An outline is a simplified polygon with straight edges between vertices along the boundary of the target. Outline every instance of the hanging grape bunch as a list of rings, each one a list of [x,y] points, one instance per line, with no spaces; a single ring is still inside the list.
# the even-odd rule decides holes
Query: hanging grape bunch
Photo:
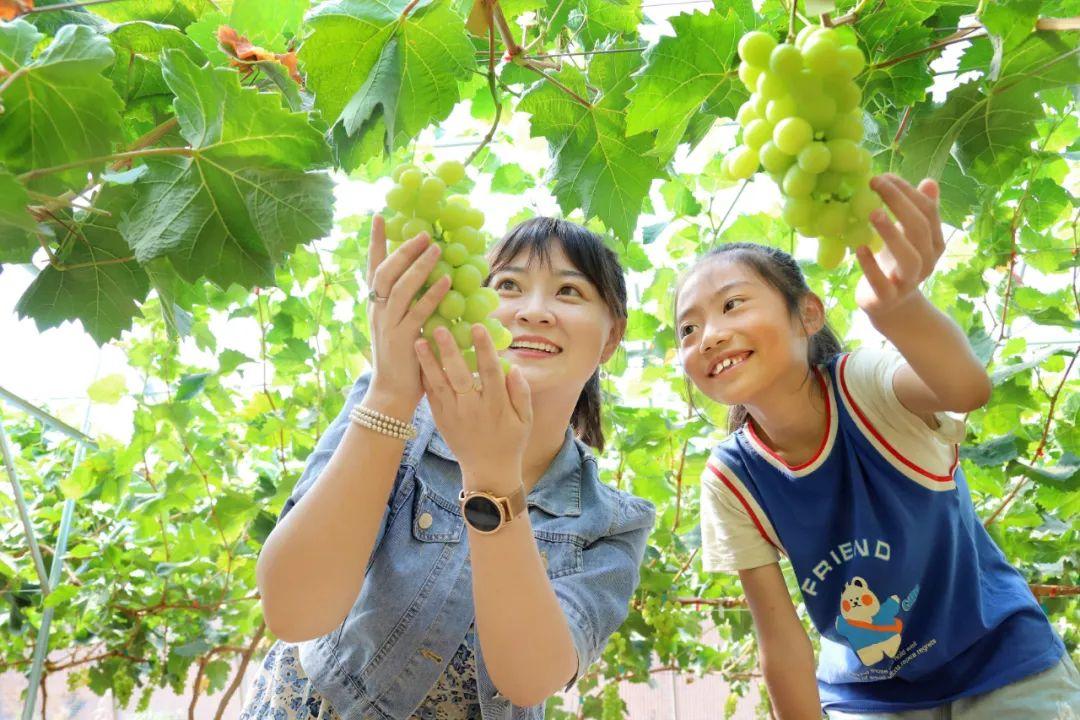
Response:
[[[882,203],[870,188],[871,154],[858,144],[863,136],[861,90],[854,80],[866,66],[862,50],[834,29],[809,25],[799,32],[793,44],[778,44],[772,36],[756,30],[741,37],[737,51],[742,60],[737,74],[752,94],[736,115],[741,129],[741,143],[724,160],[724,171],[734,179],[749,179],[761,166],[776,181],[784,196],[783,218],[801,234],[819,239],[818,262],[829,269],[838,266],[849,247],[869,245],[876,251],[882,242],[868,221],[871,212]]]
[[[422,335],[432,342],[432,348],[437,354],[438,348],[432,340],[436,327],[446,327],[463,353],[467,364],[473,372],[477,372],[477,359],[471,336],[471,324],[480,323],[486,326],[498,351],[506,350],[513,336],[491,313],[497,308],[499,300],[497,293],[483,284],[490,270],[485,257],[487,242],[482,230],[484,215],[480,210],[472,207],[465,195],[446,195],[448,189],[465,179],[465,169],[459,161],[445,161],[431,175],[411,164],[400,165],[391,172],[395,184],[386,195],[387,212],[385,226],[389,252],[395,252],[403,242],[425,232],[441,248],[441,257],[427,279],[417,298],[443,276],[451,276],[451,287],[423,328]],[[501,359],[504,371],[508,370],[508,361]]]

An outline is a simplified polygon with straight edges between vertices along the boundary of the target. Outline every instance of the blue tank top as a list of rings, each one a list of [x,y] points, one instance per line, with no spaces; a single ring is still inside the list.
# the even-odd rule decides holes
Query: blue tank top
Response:
[[[957,454],[949,475],[937,475],[899,454],[855,403],[844,380],[847,355],[838,355],[816,372],[828,404],[827,433],[814,459],[797,467],[789,466],[757,438],[749,422],[713,450],[708,469],[736,496],[764,538],[789,558],[809,614],[821,637],[817,676],[823,708],[852,712],[895,712],[930,707],[989,691],[1051,667],[1065,650],[1020,573],[1010,566],[975,514]]]

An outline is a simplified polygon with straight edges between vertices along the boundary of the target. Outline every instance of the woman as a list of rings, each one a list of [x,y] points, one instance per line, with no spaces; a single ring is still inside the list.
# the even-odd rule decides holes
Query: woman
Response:
[[[375,217],[369,263],[373,371],[357,380],[340,415],[321,439],[260,556],[256,572],[266,621],[279,640],[270,651],[243,717],[308,718],[543,718],[545,699],[575,682],[624,620],[654,516],[651,504],[601,483],[590,446],[602,449],[598,367],[614,353],[626,324],[626,284],[617,259],[595,234],[563,220],[536,217],[517,226],[492,249],[489,283],[501,297],[495,316],[512,332],[509,375],[503,376],[490,336],[480,325],[473,328],[480,372],[475,380],[447,331],[436,331],[442,368],[419,331],[449,287],[443,278],[413,304],[440,252],[427,236],[416,236],[387,258],[383,220]]]

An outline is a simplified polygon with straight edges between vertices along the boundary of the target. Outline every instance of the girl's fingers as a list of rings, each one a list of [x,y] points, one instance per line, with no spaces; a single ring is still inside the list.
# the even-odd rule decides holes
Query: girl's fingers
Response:
[[[871,249],[866,245],[855,248],[855,254],[865,277],[871,288],[879,299],[886,299],[891,296],[892,290],[891,284],[880,267]]]
[[[932,242],[937,258],[944,252],[945,244],[939,210],[940,204],[940,188],[937,182],[927,178],[920,182],[918,190],[931,204],[931,210],[928,215],[932,230]]]
[[[526,425],[530,425],[532,421],[531,390],[520,368],[513,365],[505,381],[511,403],[520,421]]]
[[[883,174],[872,181],[872,187],[881,197],[893,212],[903,228],[907,241],[917,248],[920,254],[929,249],[930,243],[930,226],[924,214],[907,195],[902,187],[904,180]]]
[[[464,358],[455,341],[453,336],[448,329],[441,327],[435,330],[435,341],[439,348],[440,355],[449,385],[454,392],[461,394],[472,391],[473,380],[472,373],[467,366]]]
[[[878,232],[895,261],[895,266],[890,279],[896,281],[903,281],[907,278],[917,278],[922,262],[916,249],[905,239],[903,234],[880,208],[870,214],[871,221]]]
[[[409,306],[413,299],[420,290],[437,262],[441,252],[437,244],[430,244],[420,255],[417,260],[407,267],[393,284],[390,291],[387,307],[391,318],[403,318],[409,310]]]
[[[490,334],[485,326],[481,324],[474,324],[471,329],[473,342],[477,358],[477,365],[484,393],[487,394],[498,388],[503,387],[504,381],[498,355]]]
[[[375,268],[370,286],[379,297],[388,297],[394,285],[409,266],[413,264],[432,242],[426,234],[421,234],[406,242],[394,253],[387,257]]]
[[[440,397],[451,391],[444,373],[430,346],[426,340],[420,339],[413,345],[421,367],[421,377],[423,386],[430,399]]]
[[[368,258],[367,284],[369,288],[374,287],[374,281],[375,271],[386,257],[387,252],[385,234],[385,219],[377,213],[372,219]]]
[[[451,280],[449,276],[444,276],[424,292],[420,299],[410,307],[401,322],[414,330],[418,331],[436,310],[439,304],[451,287]]]

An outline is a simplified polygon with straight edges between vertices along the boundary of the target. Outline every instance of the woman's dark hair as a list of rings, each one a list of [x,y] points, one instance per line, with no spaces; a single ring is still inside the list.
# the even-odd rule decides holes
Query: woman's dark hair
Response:
[[[699,258],[680,280],[676,288],[674,305],[677,313],[678,296],[687,279],[705,263],[719,259],[743,264],[780,293],[792,317],[798,317],[802,299],[812,293],[798,264],[791,255],[777,248],[748,242],[734,242],[718,246]],[[825,362],[833,356],[843,351],[842,343],[827,322],[809,338],[807,357],[808,366],[812,368]],[[728,432],[733,432],[743,425],[749,413],[743,405],[730,406],[728,417]],[[687,378],[689,396],[689,383]]]
[[[616,254],[606,246],[600,236],[577,224],[561,219],[537,216],[520,223],[510,230],[488,253],[492,274],[524,253],[528,263],[538,261],[549,266],[551,261],[551,241],[559,242],[570,263],[588,278],[615,319],[624,321],[627,317],[627,293],[623,269]],[[588,445],[602,451],[605,444],[600,417],[601,401],[599,368],[585,384],[571,417],[571,423],[578,438]]]

